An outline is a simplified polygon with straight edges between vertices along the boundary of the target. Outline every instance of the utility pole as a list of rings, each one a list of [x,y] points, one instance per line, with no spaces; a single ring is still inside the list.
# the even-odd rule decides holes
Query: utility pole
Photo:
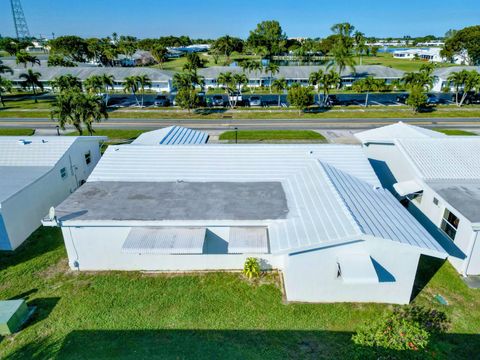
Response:
[[[11,0],[11,6],[13,18],[17,39],[21,39],[30,38],[30,34],[26,20],[20,0]]]

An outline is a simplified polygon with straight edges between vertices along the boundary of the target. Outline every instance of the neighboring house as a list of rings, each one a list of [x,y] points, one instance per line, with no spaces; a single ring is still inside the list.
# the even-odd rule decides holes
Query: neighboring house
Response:
[[[107,138],[101,137],[71,137],[67,136],[57,137],[49,136],[13,137],[0,137],[0,250],[13,250],[23,243],[29,235],[41,225],[41,220],[48,212],[50,207],[58,205],[80,186],[88,177],[100,158],[100,144]]]
[[[442,48],[430,48],[426,49],[416,48],[411,49],[399,50],[393,52],[393,57],[399,59],[410,59],[408,60],[418,59],[425,60],[431,62],[445,62],[445,59],[440,55]]]
[[[442,92],[445,88],[449,88],[451,91],[455,91],[455,88],[448,79],[450,74],[464,70],[471,71],[476,71],[480,73],[480,66],[455,66],[451,67],[439,68],[434,71],[434,84],[432,90],[438,92]]]
[[[51,90],[51,81],[59,76],[70,74],[79,78],[81,82],[94,75],[113,75],[114,79],[114,91],[123,91],[124,81],[126,77],[133,76],[147,75],[152,83],[151,90],[158,92],[170,92],[172,88],[173,72],[146,67],[101,67],[89,66],[67,67],[55,67],[35,66],[33,69],[41,74],[40,80],[43,84],[45,89]],[[17,67],[13,69],[13,75],[8,73],[1,75],[12,81],[14,87],[21,88],[24,80],[19,76],[27,71],[25,68]]]
[[[457,247],[466,255],[462,258],[451,257],[450,262],[463,276],[480,275],[480,137],[448,137],[432,132],[432,136],[428,136],[429,130],[419,128],[417,134],[411,132],[415,127],[411,126],[409,132],[403,132],[400,127],[410,127],[404,123],[393,128],[386,127],[356,134],[363,144],[366,152],[384,185],[392,190],[398,197],[404,201],[420,220],[437,231]]]
[[[321,302],[376,302],[405,304],[410,302],[419,262],[427,256],[443,259],[448,255],[437,242],[379,182],[360,146],[342,145],[184,145],[173,146],[119,145],[109,147],[85,185],[56,207],[55,216],[43,222],[46,226],[61,226],[71,268],[77,270],[126,270],[173,271],[242,270],[247,257],[258,258],[263,269],[278,269],[282,271],[288,301]]]
[[[252,87],[269,86],[274,79],[285,78],[289,86],[296,83],[306,86],[310,85],[309,80],[311,73],[319,71],[329,71],[326,66],[279,66],[279,73],[272,75],[264,70],[260,71],[245,71],[249,81],[247,86]],[[401,79],[405,75],[403,71],[398,70],[379,65],[360,65],[355,67],[355,73],[349,68],[343,70],[341,76],[343,86],[351,86],[354,81],[369,76],[379,79],[382,79],[389,83],[394,80]],[[199,75],[204,76],[206,88],[215,88],[220,86],[217,80],[220,74],[225,72],[238,73],[243,73],[242,67],[238,66],[212,66],[214,67],[203,68],[198,70]],[[333,68],[333,70],[338,71],[338,69]]]
[[[181,145],[206,144],[209,138],[208,133],[178,126],[170,126],[162,129],[146,132],[142,134],[130,144],[137,145]]]

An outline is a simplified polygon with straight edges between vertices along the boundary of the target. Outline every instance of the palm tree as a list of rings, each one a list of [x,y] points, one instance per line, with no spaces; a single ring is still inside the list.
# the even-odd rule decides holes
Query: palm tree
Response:
[[[466,72],[465,77],[465,81],[463,87],[463,93],[459,106],[462,106],[467,96],[471,91],[478,90],[480,87],[480,75],[478,72],[474,70],[471,71],[461,70]]]
[[[138,80],[136,76],[129,76],[124,78],[124,92],[131,92],[134,97],[138,106],[139,102],[137,98],[136,93],[138,91],[139,87]]]
[[[50,83],[52,89],[57,90],[59,91],[57,92],[63,92],[69,90],[75,89],[82,90],[82,84],[79,78],[74,76],[70,74],[65,74],[67,75],[63,75],[55,77]]]
[[[341,78],[340,74],[333,70],[330,70],[330,72],[324,74],[321,84],[323,88],[323,91],[324,103],[327,103],[330,90],[332,87],[334,88],[338,87],[341,82]]]
[[[28,89],[28,88],[32,89],[33,94],[35,102],[36,104],[38,101],[36,95],[36,89],[38,88],[42,90],[43,90],[44,87],[41,81],[39,80],[41,76],[41,72],[35,72],[31,69],[28,69],[27,73],[24,73],[20,74],[19,78],[24,79],[23,83],[23,87]]]
[[[84,86],[86,91],[91,94],[96,94],[101,93],[104,87],[103,85],[103,81],[102,76],[98,75],[92,75],[84,81]]]
[[[13,86],[11,81],[0,77],[0,102],[4,108],[5,106],[5,105],[3,97],[3,93],[9,92],[11,91]]]
[[[281,104],[281,92],[287,89],[287,82],[284,77],[279,79],[275,79],[273,82],[272,86],[275,91],[278,92],[278,105],[280,108]]]
[[[316,86],[317,90],[317,93],[318,103],[320,106],[320,91],[322,87],[321,86],[324,79],[324,73],[320,68],[317,72],[313,72],[311,73],[309,78],[309,82],[312,86]]]
[[[27,63],[31,63],[32,67],[36,64],[40,66],[41,63],[39,59],[35,56],[33,56],[28,53],[24,50],[22,50],[16,53],[16,63],[19,64],[23,64],[25,68],[27,67]]]
[[[108,115],[106,107],[101,98],[95,95],[85,94],[76,90],[67,91],[57,96],[51,111],[51,118],[56,121],[63,130],[67,124],[73,125],[80,135],[83,135],[83,125],[85,125],[90,135],[94,133],[93,126],[93,122],[99,122],[103,119],[108,119]]]
[[[115,80],[113,75],[103,74],[102,73],[101,78],[102,84],[104,88],[105,92],[105,106],[108,107],[109,95],[109,91],[108,93],[109,88],[113,90],[114,88],[114,86]]]
[[[4,65],[2,60],[0,60],[0,74],[7,73],[9,73],[13,75],[13,71],[12,68],[6,65]]]
[[[234,83],[233,76],[231,72],[226,72],[224,73],[220,73],[217,79],[218,84],[223,85],[223,87],[228,98],[230,107],[232,107],[232,109],[234,105],[233,105],[231,97],[229,95],[231,94]]]
[[[359,59],[359,64],[362,65],[362,55],[364,51],[366,51],[367,48],[365,44],[365,34],[359,31],[356,31],[353,36],[355,44],[355,52]]]
[[[141,75],[137,76],[137,80],[141,91],[141,105],[143,108],[144,104],[144,97],[145,87],[151,88],[152,84],[152,82],[148,75],[142,74],[144,75]]]
[[[232,76],[232,84],[235,85],[237,90],[238,94],[241,94],[242,85],[244,85],[248,84],[248,79],[246,75],[242,73],[237,73]],[[238,97],[240,95],[235,95],[233,100],[234,106],[234,107],[237,105]]]
[[[173,77],[172,86],[178,90],[183,89],[193,89],[196,87],[195,86],[192,81],[190,74],[186,73],[175,73]]]
[[[280,69],[279,65],[275,64],[276,63],[269,62],[267,66],[266,67],[266,72],[270,73],[270,77],[269,82],[270,93],[272,93],[272,88],[273,76],[279,73],[280,71]]]
[[[462,71],[458,72],[454,72],[450,74],[447,78],[451,85],[453,85],[455,89],[455,93],[456,105],[459,106],[459,100],[458,96],[460,91],[460,88],[464,85],[466,78],[466,72]]]
[[[353,85],[354,89],[355,89],[360,92],[366,92],[365,105],[363,106],[368,107],[368,103],[369,93],[374,91],[378,91],[380,89],[381,85],[377,80],[370,76],[356,81]]]
[[[163,64],[167,59],[168,50],[163,46],[162,46],[158,45],[160,46],[155,46],[151,51],[151,53],[153,57],[158,64],[160,64],[160,68],[163,68]]]
[[[261,72],[263,68],[261,61],[251,61],[250,64],[250,71],[254,73],[255,77],[256,78],[257,78],[259,70]],[[258,79],[258,84],[260,88],[261,85],[261,79]]]

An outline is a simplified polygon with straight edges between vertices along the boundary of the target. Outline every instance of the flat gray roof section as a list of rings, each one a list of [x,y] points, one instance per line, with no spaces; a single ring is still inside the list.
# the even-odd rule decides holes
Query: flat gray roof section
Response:
[[[286,219],[289,210],[284,190],[280,182],[108,182],[88,182],[75,192],[56,209],[57,215],[60,221],[75,220],[130,220],[151,221],[174,220],[263,220]]]
[[[455,208],[459,212],[472,223],[480,223],[480,181],[449,181],[447,182],[427,182],[427,184],[443,198],[447,202],[451,205],[454,209],[448,209],[455,213]]]

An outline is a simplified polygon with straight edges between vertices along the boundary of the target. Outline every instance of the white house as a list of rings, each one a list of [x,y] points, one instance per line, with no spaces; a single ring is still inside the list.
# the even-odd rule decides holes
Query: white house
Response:
[[[443,136],[433,131],[429,137],[429,130],[419,128],[415,135],[415,127],[403,124],[398,124],[360,133],[356,136],[362,141],[366,153],[372,162],[385,186],[390,187],[397,196],[407,202],[409,207],[418,219],[424,219],[425,226],[433,226],[441,234],[464,253],[463,257],[451,257],[450,260],[454,267],[463,275],[480,275],[480,269],[480,137],[461,137]],[[409,128],[406,132],[400,128]]]
[[[51,205],[57,205],[63,201],[87,179],[100,157],[100,143],[107,138],[101,137],[75,137],[65,136],[59,137],[47,136],[15,137],[5,136],[0,138],[0,250],[15,250],[35,230],[41,225],[41,220],[48,212]]]
[[[442,48],[430,48],[426,49],[416,48],[401,50],[397,50],[393,52],[393,57],[400,59],[407,59],[411,60],[416,58],[424,60],[431,62],[443,62],[444,58],[440,54]]]
[[[377,302],[405,304],[410,301],[420,259],[428,256],[445,259],[448,254],[389,192],[383,189],[360,146],[346,145],[215,145],[166,146],[132,145],[110,146],[85,185],[57,207],[55,217],[44,221],[44,225],[61,226],[71,268],[78,270],[127,270],[174,271],[241,270],[247,257],[257,257],[264,269],[278,269],[282,271],[287,299],[291,301],[314,302]]]
[[[439,68],[434,70],[434,84],[432,90],[435,91],[440,92],[444,90],[444,88],[450,88],[451,91],[455,91],[455,89],[448,79],[450,74],[464,70],[471,71],[476,71],[480,73],[480,66],[455,66],[451,67]]]

